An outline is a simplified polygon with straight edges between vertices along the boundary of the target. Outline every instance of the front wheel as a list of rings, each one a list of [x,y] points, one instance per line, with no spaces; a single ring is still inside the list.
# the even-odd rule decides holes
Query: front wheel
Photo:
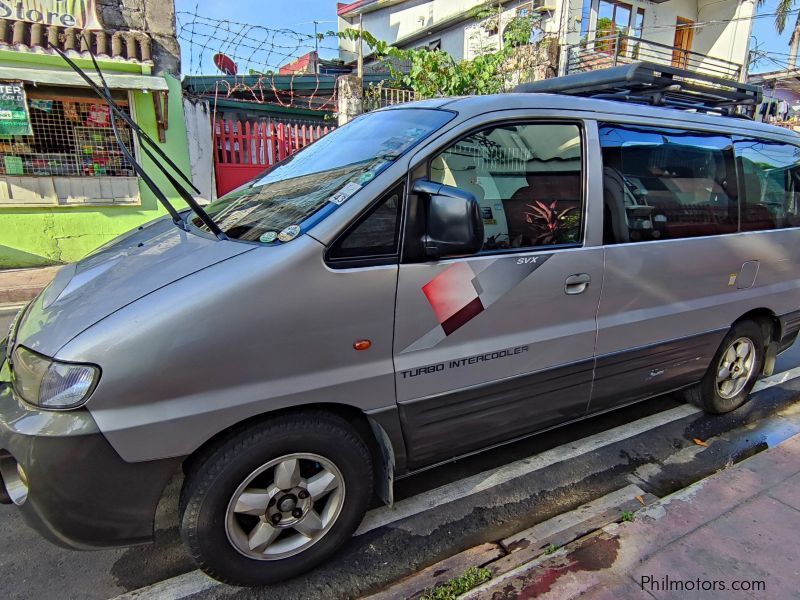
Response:
[[[284,416],[244,429],[208,451],[192,467],[181,495],[181,533],[188,550],[203,571],[221,581],[235,585],[266,585],[305,573],[329,557],[349,539],[363,517],[372,491],[373,475],[370,453],[365,443],[346,421],[334,415],[316,412]]]
[[[741,321],[733,326],[721,344],[708,370],[699,384],[686,390],[686,397],[688,401],[709,413],[720,414],[732,411],[745,403],[764,365],[765,348],[764,335],[761,327],[753,321]]]

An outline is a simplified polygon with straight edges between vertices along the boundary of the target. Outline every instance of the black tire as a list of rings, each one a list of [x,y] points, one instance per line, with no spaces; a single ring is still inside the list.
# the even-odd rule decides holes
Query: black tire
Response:
[[[687,401],[710,414],[722,414],[732,411],[741,406],[748,400],[751,391],[763,369],[765,354],[765,342],[762,327],[754,321],[745,320],[735,323],[722,342],[701,382],[683,392]],[[733,343],[743,338],[750,340],[754,348],[755,355],[753,365],[745,384],[738,393],[729,397],[721,395],[717,382],[717,376],[721,368],[723,358]]]
[[[374,477],[370,452],[365,442],[343,418],[320,410],[280,416],[239,430],[205,451],[191,465],[181,494],[180,509],[181,536],[192,558],[206,574],[225,583],[242,586],[266,585],[301,575],[327,559],[349,540],[364,516],[372,491]],[[229,503],[239,486],[256,470],[270,461],[296,453],[312,453],[331,461],[338,469],[344,481],[344,497],[339,514],[328,531],[308,548],[293,556],[268,560],[261,560],[245,556],[230,540],[226,526]]]

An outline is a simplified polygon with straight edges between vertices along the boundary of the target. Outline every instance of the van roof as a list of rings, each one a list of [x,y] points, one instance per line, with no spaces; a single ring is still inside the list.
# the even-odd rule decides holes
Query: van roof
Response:
[[[463,118],[468,118],[492,111],[534,109],[552,113],[553,118],[583,118],[640,124],[649,124],[682,128],[687,127],[718,132],[764,136],[794,143],[800,143],[800,135],[792,130],[742,118],[695,112],[672,108],[569,95],[526,92],[475,96],[439,98],[395,105],[387,109],[420,108],[430,108],[456,111]]]

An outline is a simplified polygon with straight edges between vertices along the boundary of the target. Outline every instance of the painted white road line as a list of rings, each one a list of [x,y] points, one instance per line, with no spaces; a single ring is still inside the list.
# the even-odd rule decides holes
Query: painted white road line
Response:
[[[365,517],[355,535],[360,535],[372,530],[453,501],[470,496],[558,463],[569,460],[674,421],[701,412],[691,405],[683,405],[678,407],[653,415],[562,445],[532,456],[456,481],[397,502],[393,507],[383,507],[372,510]]]
[[[393,507],[383,507],[369,511],[355,535],[360,535],[377,528],[464,497],[469,496],[557,463],[571,459],[701,411],[697,408],[688,404],[634,421],[512,463],[434,489],[395,503]],[[753,388],[753,393],[785,382],[800,377],[800,366],[759,380]]]
[[[753,388],[753,392],[755,392],[775,386],[800,377],[800,367],[797,367],[769,376],[758,381]]]
[[[702,411],[687,404],[560,446],[530,457],[454,482],[395,503],[393,507],[381,507],[368,512],[355,535],[359,535],[458,499],[475,494],[557,463],[573,458]],[[200,571],[196,570],[119,596],[113,600],[179,600],[221,585]],[[763,390],[800,377],[800,366],[759,380],[752,392]]]
[[[209,577],[200,570],[196,570],[118,596],[113,600],[179,600],[223,584]]]

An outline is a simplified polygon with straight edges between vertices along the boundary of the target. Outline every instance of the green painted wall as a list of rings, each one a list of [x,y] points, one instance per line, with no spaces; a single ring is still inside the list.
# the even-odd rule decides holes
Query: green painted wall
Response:
[[[140,181],[141,206],[80,206],[58,207],[0,208],[0,268],[28,267],[77,261],[98,246],[131,229],[166,213],[146,186]],[[181,85],[177,79],[166,76],[169,87],[169,124],[166,134],[166,143],[161,145],[166,154],[186,173],[190,173],[186,130],[183,113]],[[136,121],[153,139],[158,140],[154,108],[151,94],[142,92],[133,92]],[[177,195],[167,181],[145,157],[140,157],[140,162],[171,200]],[[183,201],[173,200],[176,207],[184,207]]]

